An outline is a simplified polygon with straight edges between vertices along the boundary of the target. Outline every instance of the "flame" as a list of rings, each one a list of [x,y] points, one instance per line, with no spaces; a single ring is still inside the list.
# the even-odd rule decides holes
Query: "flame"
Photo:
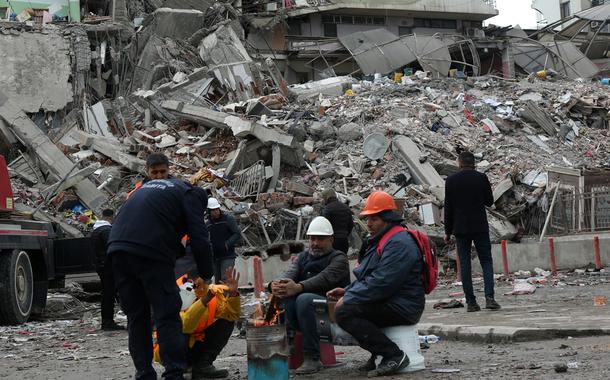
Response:
[[[278,306],[277,300],[270,296],[268,302],[268,309],[265,313],[263,302],[258,303],[253,313],[252,313],[248,322],[251,326],[258,327],[275,325],[279,323],[279,317],[282,311]]]

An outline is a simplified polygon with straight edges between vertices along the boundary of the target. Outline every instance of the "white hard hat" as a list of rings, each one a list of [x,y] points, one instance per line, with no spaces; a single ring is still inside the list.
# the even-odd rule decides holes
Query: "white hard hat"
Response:
[[[209,198],[208,199],[208,203],[207,208],[210,209],[216,209],[220,208],[220,206],[219,201],[215,198],[211,198],[213,197]]]
[[[181,306],[181,311],[187,310],[193,303],[196,299],[196,295],[194,291],[194,283],[186,282],[179,286],[180,297],[182,305]]]
[[[312,220],[309,226],[306,234],[309,236],[333,236],[334,232],[331,224],[329,220],[322,216],[318,216]]]

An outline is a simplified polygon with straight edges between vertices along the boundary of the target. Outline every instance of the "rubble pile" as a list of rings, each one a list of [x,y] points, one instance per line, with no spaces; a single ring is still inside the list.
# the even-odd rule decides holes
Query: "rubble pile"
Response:
[[[68,105],[55,123],[56,113],[26,113],[10,95],[0,106],[0,128],[6,144],[18,209],[39,218],[60,222],[68,234],[86,233],[95,220],[95,212],[103,207],[119,208],[135,185],[145,175],[145,158],[152,152],[163,152],[170,158],[172,175],[209,189],[240,221],[247,252],[285,240],[302,240],[307,222],[321,211],[320,192],[331,187],[357,214],[371,190],[382,189],[394,195],[408,225],[424,229],[440,243],[444,234],[441,218],[444,194],[444,178],[458,170],[455,161],[462,149],[475,152],[478,170],[487,173],[494,188],[495,207],[489,211],[492,240],[513,239],[528,233],[539,233],[548,205],[546,166],[595,167],[610,166],[608,135],[608,88],[589,80],[530,75],[511,81],[492,76],[435,78],[422,71],[390,78],[379,74],[357,78],[340,76],[288,87],[273,60],[255,61],[245,44],[245,30],[233,6],[217,3],[205,11],[158,8],[145,18],[137,32],[121,34],[121,25],[111,24],[111,40],[93,40],[91,36],[101,25],[73,26],[63,32],[73,44],[86,35],[97,48],[88,59],[98,63],[97,75],[86,71],[77,105]],[[71,59],[75,73],[84,72],[78,53]],[[366,229],[360,223],[353,237],[355,249]],[[3,33],[21,34],[15,27],[1,26]]]

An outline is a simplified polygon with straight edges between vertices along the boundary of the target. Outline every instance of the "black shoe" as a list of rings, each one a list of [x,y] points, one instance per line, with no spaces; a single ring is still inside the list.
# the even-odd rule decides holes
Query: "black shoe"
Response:
[[[497,310],[501,309],[501,306],[496,302],[494,298],[486,298],[486,304],[485,308],[488,309],[493,310]]]
[[[393,374],[408,366],[410,362],[408,356],[403,351],[399,351],[397,355],[387,358],[383,358],[379,365],[376,369],[368,372],[367,376],[372,377],[385,376]]]
[[[195,365],[192,370],[192,380],[207,379],[225,378],[229,376],[228,370],[224,369],[218,369],[212,364],[206,366],[200,367]]]
[[[372,354],[370,358],[368,359],[366,363],[358,367],[358,371],[363,372],[368,372],[376,369],[376,363],[377,355]]]
[[[101,329],[105,331],[116,331],[125,330],[125,328],[123,326],[119,325],[113,321],[113,322],[106,323],[102,323]]]
[[[467,307],[467,312],[476,312],[481,310],[480,306],[476,303],[472,304],[468,304]]]

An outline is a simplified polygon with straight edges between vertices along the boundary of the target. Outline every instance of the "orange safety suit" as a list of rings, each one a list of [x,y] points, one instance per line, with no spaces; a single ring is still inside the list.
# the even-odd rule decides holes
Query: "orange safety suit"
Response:
[[[199,299],[192,304],[189,308],[184,311],[180,312],[183,327],[182,332],[188,336],[188,347],[192,348],[196,341],[204,341],[205,335],[205,331],[216,319],[224,319],[233,322],[237,321],[240,316],[240,295],[227,297],[221,293],[217,293],[215,297],[205,306]],[[155,343],[153,347],[153,354],[155,362],[160,362],[159,345]]]

